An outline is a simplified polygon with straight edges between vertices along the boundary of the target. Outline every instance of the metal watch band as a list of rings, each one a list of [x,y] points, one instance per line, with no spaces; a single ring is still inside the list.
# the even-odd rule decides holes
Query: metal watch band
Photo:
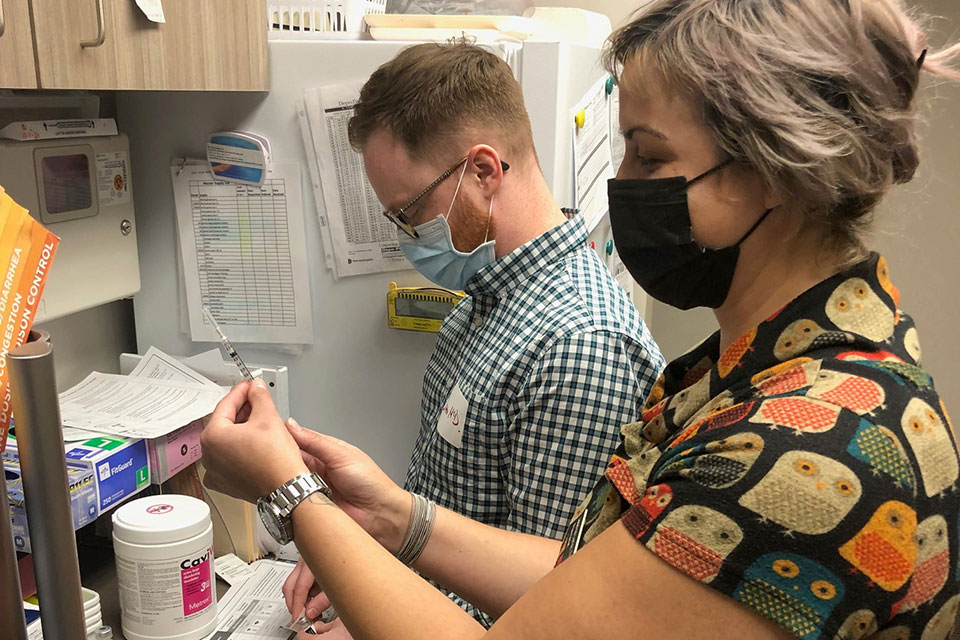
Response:
[[[329,488],[319,475],[312,473],[299,475],[285,483],[271,493],[266,499],[276,508],[278,516],[284,519],[288,518],[296,506],[313,493],[320,492],[330,498],[331,492]]]

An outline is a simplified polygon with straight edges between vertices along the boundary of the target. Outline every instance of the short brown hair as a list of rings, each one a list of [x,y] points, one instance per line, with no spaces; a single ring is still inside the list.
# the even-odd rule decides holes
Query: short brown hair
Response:
[[[512,163],[520,163],[525,156],[534,151],[532,131],[521,88],[508,64],[490,51],[465,42],[452,44],[427,43],[407,48],[376,71],[362,88],[359,102],[349,123],[349,139],[355,149],[361,151],[374,131],[383,128],[396,137],[414,158],[423,158],[429,149],[450,148],[451,157],[442,162],[454,162],[454,156],[463,152],[464,135],[480,129],[499,131],[514,157],[505,158]],[[476,139],[475,143],[489,142]]]

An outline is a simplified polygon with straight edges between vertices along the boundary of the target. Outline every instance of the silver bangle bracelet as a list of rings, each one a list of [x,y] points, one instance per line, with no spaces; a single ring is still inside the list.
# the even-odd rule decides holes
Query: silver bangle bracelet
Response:
[[[412,566],[419,558],[427,544],[432,533],[436,517],[436,507],[435,503],[422,496],[411,492],[413,502],[409,524],[402,544],[396,557],[407,566]]]

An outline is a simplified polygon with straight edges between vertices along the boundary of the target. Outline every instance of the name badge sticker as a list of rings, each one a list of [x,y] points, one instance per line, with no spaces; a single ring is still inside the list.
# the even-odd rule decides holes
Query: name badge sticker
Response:
[[[437,430],[442,438],[458,449],[462,447],[463,432],[468,410],[468,402],[458,383],[453,388],[450,395],[441,410],[437,420]]]

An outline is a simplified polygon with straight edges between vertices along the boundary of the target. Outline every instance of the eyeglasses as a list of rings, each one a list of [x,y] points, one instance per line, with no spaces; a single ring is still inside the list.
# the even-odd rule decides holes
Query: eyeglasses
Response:
[[[470,158],[464,157],[454,165],[441,174],[438,178],[404,206],[394,211],[384,210],[383,215],[393,222],[398,229],[403,232],[409,237],[415,239],[419,239],[419,234],[406,218],[405,215],[408,210],[448,178]],[[510,167],[508,163],[501,161],[501,167],[504,172],[508,171]]]

